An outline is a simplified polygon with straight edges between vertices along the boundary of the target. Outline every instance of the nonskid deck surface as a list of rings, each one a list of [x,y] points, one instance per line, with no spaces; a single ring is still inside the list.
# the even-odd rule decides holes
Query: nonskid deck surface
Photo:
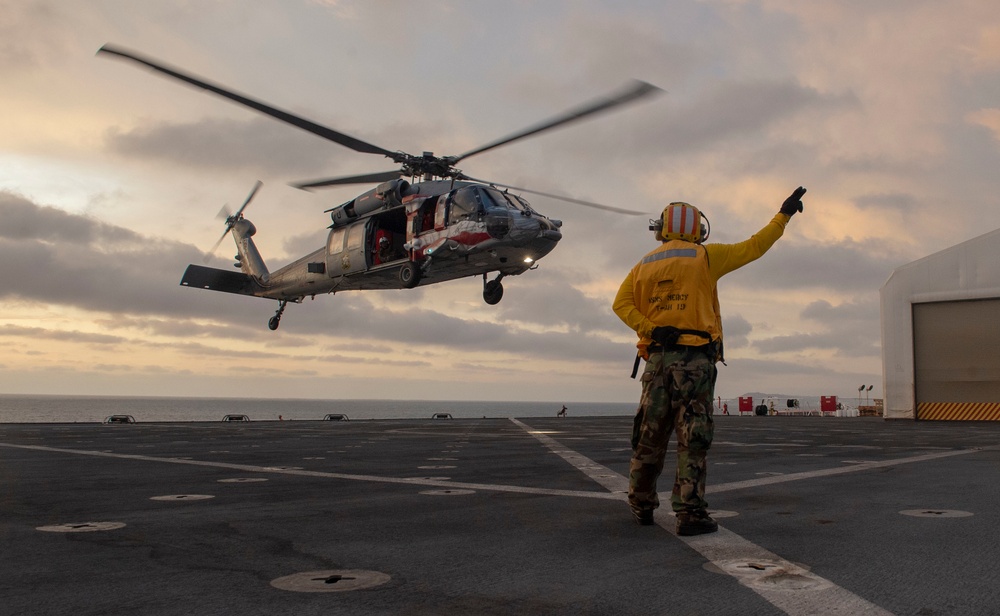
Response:
[[[989,614],[1000,601],[996,547],[1000,485],[1000,424],[888,422],[874,418],[750,417],[717,417],[715,442],[710,453],[708,501],[722,528],[714,535],[676,537],[668,505],[657,511],[657,525],[642,528],[633,522],[624,501],[631,423],[629,417],[153,424],[0,424],[0,600],[5,614],[660,614]],[[667,504],[673,468],[669,462],[659,489]]]

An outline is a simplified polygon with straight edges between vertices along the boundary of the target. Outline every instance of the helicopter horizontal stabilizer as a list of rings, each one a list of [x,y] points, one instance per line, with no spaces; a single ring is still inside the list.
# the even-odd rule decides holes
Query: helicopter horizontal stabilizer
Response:
[[[252,277],[244,273],[231,271],[191,264],[186,270],[180,284],[185,286],[222,292],[254,296],[259,287]]]

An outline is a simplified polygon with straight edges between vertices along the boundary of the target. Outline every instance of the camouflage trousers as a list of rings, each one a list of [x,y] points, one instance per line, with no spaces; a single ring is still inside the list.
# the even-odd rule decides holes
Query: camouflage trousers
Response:
[[[689,512],[708,509],[704,498],[706,479],[706,455],[713,438],[714,426],[712,414],[715,382],[717,374],[715,362],[704,353],[660,352],[651,354],[642,376],[642,397],[634,423],[632,439],[633,454],[630,465],[628,501],[633,510],[652,509],[659,506],[656,485],[662,470],[671,432],[677,432],[677,465],[671,499],[674,512]]]

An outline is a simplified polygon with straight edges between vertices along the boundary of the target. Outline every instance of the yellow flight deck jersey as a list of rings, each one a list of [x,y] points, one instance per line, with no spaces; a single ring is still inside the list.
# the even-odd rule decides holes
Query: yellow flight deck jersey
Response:
[[[717,289],[717,282],[723,276],[761,257],[782,235],[790,216],[778,213],[767,225],[747,240],[736,244],[713,244],[701,245],[681,240],[666,241],[645,256],[630,272],[620,286],[613,305],[613,310],[640,338],[637,346],[642,357],[648,358],[647,348],[652,341],[650,337],[654,327],[665,326],[709,332],[713,342],[722,341],[722,328]],[[677,340],[680,345],[700,346],[710,342],[698,335],[684,334]]]

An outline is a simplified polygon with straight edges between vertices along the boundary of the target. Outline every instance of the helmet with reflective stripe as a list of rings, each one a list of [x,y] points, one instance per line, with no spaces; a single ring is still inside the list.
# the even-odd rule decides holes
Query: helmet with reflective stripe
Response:
[[[707,234],[705,226],[701,224],[702,213],[694,206],[683,202],[672,202],[664,209],[660,219],[651,228],[656,232],[655,236],[658,241],[681,240],[698,243],[706,240]]]

